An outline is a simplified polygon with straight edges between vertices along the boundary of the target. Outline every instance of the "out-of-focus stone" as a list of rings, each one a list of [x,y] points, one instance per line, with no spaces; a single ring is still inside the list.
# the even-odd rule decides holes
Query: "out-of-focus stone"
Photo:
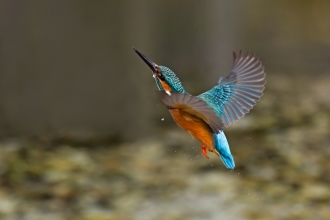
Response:
[[[325,200],[325,199],[329,200],[330,198],[330,187],[322,184],[304,184],[301,190],[301,196],[307,199],[314,199]]]

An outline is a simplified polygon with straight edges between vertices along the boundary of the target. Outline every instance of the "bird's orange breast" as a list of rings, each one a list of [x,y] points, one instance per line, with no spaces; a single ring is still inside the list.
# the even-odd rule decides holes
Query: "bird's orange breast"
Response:
[[[169,110],[174,120],[178,125],[180,127],[189,133],[207,147],[207,149],[214,152],[215,151],[213,141],[213,136],[210,128],[202,119],[195,116],[189,113],[182,111],[178,109],[173,109]]]

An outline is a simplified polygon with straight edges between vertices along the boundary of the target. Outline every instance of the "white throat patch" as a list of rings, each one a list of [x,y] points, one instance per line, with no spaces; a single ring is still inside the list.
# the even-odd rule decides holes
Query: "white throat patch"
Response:
[[[171,96],[171,92],[169,91],[164,91],[170,96]]]

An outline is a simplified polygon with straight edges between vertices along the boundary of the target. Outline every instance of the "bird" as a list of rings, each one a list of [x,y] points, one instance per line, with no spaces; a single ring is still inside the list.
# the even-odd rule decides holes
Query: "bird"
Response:
[[[137,54],[150,68],[159,90],[156,93],[158,98],[168,109],[173,119],[179,127],[186,131],[202,144],[201,149],[204,156],[209,159],[207,151],[212,152],[220,157],[226,168],[233,170],[235,167],[235,162],[230,150],[228,141],[224,133],[224,129],[247,114],[256,104],[260,99],[265,88],[266,80],[266,75],[262,63],[256,55],[248,52],[244,53],[240,50],[238,54],[233,51],[233,64],[230,73],[225,77],[221,77],[213,88],[199,95],[194,96],[186,92],[179,78],[172,70],[167,67],[158,65],[151,60],[137,49],[134,46],[133,49]]]

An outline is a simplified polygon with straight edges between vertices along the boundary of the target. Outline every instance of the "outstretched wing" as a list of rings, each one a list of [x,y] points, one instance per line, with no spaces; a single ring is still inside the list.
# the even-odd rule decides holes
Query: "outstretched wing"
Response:
[[[160,101],[164,104],[170,109],[179,109],[179,110],[192,115],[203,120],[207,125],[209,125],[213,132],[217,133],[224,128],[224,125],[219,117],[215,111],[211,108],[201,99],[195,96],[189,94],[177,93],[172,93],[170,96],[163,91],[157,91],[157,95]]]
[[[225,79],[221,77],[216,86],[210,90],[198,96],[202,99],[217,112],[226,128],[227,127],[250,111],[263,94],[263,91],[265,87],[265,73],[261,61],[253,54],[245,53],[244,55],[241,50],[237,57],[234,52],[234,63],[231,71]]]

